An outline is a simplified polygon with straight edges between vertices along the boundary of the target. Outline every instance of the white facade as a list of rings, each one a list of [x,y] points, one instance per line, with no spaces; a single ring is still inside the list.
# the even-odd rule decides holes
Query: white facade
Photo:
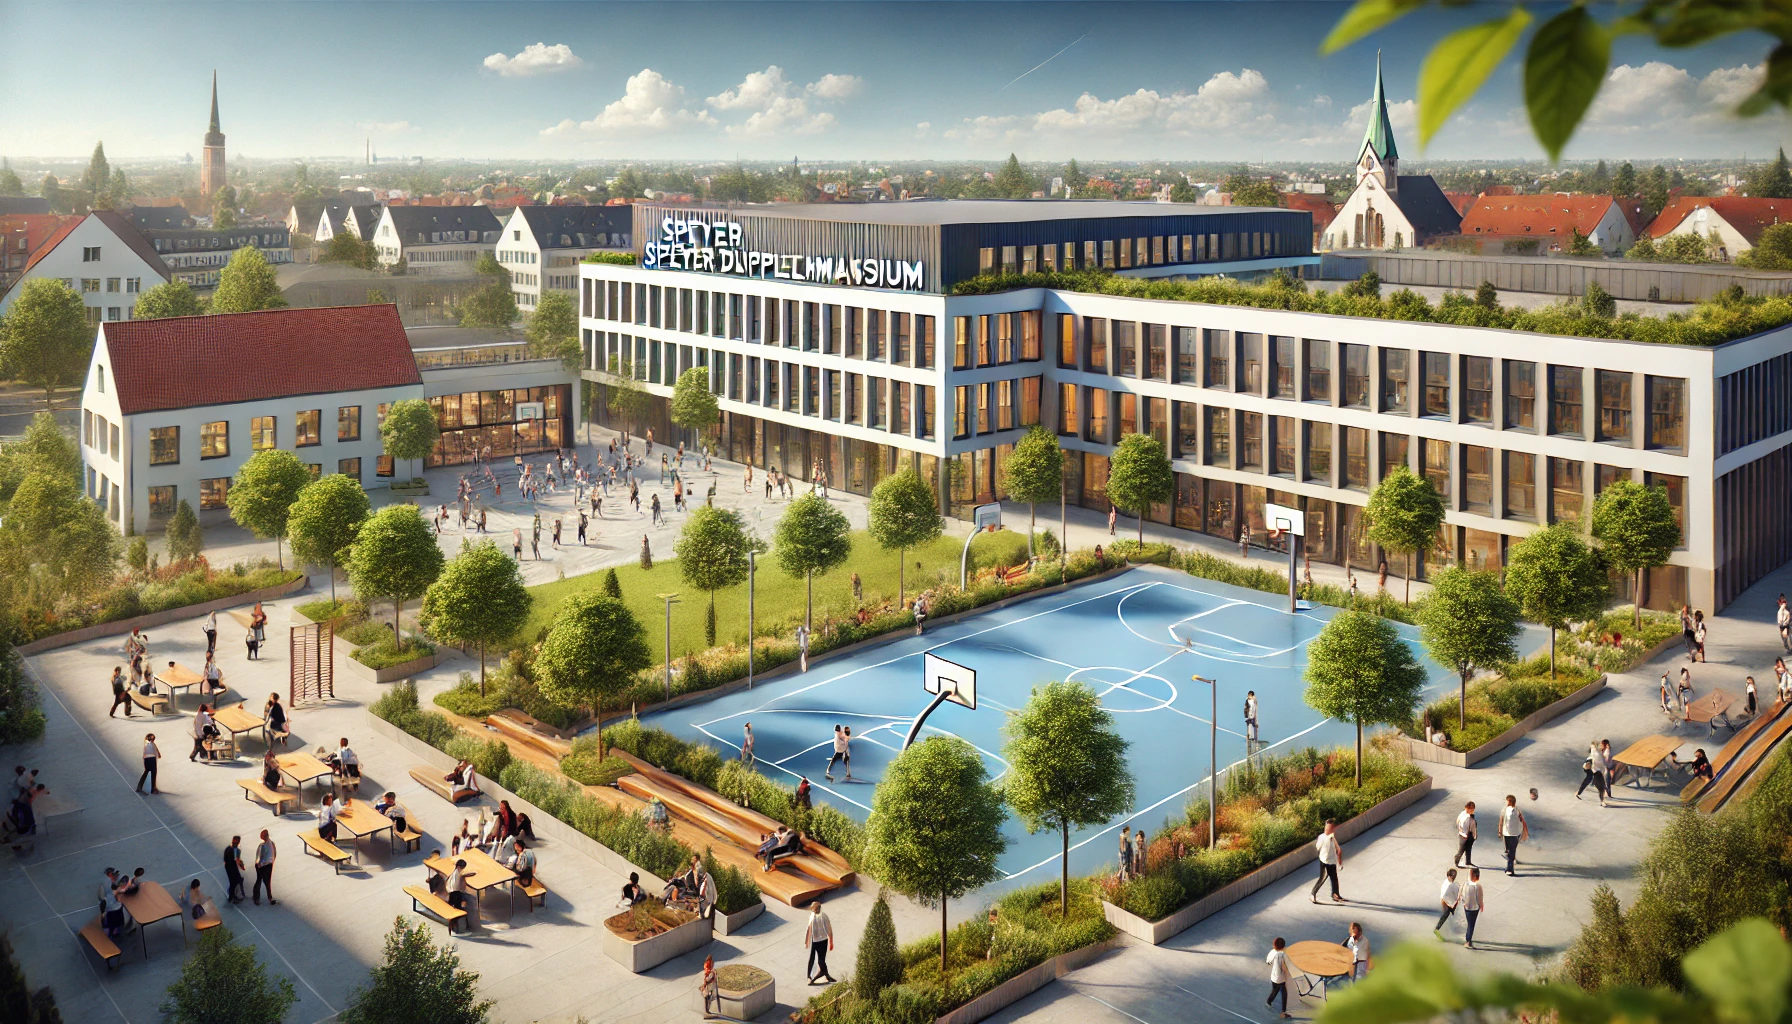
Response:
[[[381,264],[390,266],[404,260],[408,273],[423,275],[464,275],[472,273],[479,256],[495,251],[498,234],[497,230],[457,229],[426,232],[422,241],[401,231],[395,223],[392,206],[383,210],[372,240]],[[433,210],[453,210],[457,208],[439,208],[419,207],[406,209]]]
[[[151,261],[117,234],[99,216],[89,215],[24,273],[0,299],[0,314],[4,314],[29,281],[36,278],[61,279],[82,297],[90,323],[130,319],[139,293],[167,280],[169,273],[160,260]]]
[[[1367,248],[1401,248],[1415,246],[1417,231],[1388,190],[1382,176],[1359,173],[1359,184],[1341,207],[1322,237],[1322,247],[1328,249]]]
[[[505,220],[496,247],[495,259],[511,273],[512,289],[519,307],[525,314],[538,306],[542,296],[551,290],[572,295],[579,287],[581,261],[587,254],[603,251],[627,251],[620,246],[596,246],[544,247],[523,212],[524,207],[516,207]]]
[[[1589,240],[1609,254],[1620,254],[1628,250],[1636,240],[1636,234],[1617,201],[1612,201],[1588,236]]]
[[[1730,257],[1752,249],[1753,245],[1744,234],[1727,221],[1718,211],[1708,206],[1700,206],[1690,211],[1665,235],[1692,235],[1703,240],[1714,241]]]

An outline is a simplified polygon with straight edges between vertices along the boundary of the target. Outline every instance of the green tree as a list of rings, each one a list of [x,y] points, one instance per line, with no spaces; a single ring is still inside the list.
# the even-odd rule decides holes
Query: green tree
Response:
[[[395,460],[420,461],[432,452],[441,433],[435,412],[424,399],[405,399],[393,403],[388,410],[386,419],[379,427],[384,453]]]
[[[237,222],[237,198],[236,191],[232,186],[224,185],[213,195],[211,208],[212,226],[219,230],[226,230],[235,227]]]
[[[1645,220],[1653,220],[1666,206],[1672,200],[1666,171],[1659,163],[1643,173],[1640,184],[1643,203],[1643,212]]]
[[[651,397],[636,380],[632,363],[613,355],[609,361],[608,408],[610,414],[632,427],[651,404]]]
[[[358,988],[339,1018],[342,1024],[409,1024],[426,1021],[432,1024],[487,1024],[493,1002],[478,997],[478,973],[461,969],[459,956],[450,942],[436,946],[426,923],[409,926],[399,917],[386,937],[383,962],[372,969],[367,985]]]
[[[739,515],[736,511],[706,505],[697,507],[689,514],[675,548],[681,577],[685,584],[708,594],[709,600],[706,622],[706,643],[712,647],[716,644],[715,592],[744,582],[748,574],[748,556],[753,544]]]
[[[251,246],[243,246],[236,251],[220,274],[218,285],[212,296],[210,308],[213,313],[231,313],[286,308],[288,304],[281,294],[275,270],[261,251]]]
[[[233,520],[262,539],[276,539],[277,564],[283,567],[281,544],[288,531],[290,513],[302,490],[313,481],[309,469],[291,451],[268,449],[253,454],[240,468],[226,492],[226,502]]]
[[[1630,248],[1624,253],[1627,260],[1652,262],[1659,261],[1661,257],[1652,238],[1645,233],[1639,236]]]
[[[1072,158],[1065,166],[1062,174],[1067,198],[1076,195],[1087,186],[1088,180],[1087,174],[1081,171],[1076,160]]]
[[[1667,564],[1673,550],[1681,543],[1682,529],[1675,511],[1663,487],[1648,488],[1628,479],[1620,479],[1606,486],[1595,501],[1591,517],[1591,535],[1599,541],[1604,558],[1613,568],[1631,575],[1634,585],[1635,610],[1634,627],[1640,630],[1643,572]]]
[[[141,294],[133,307],[132,319],[139,320],[201,315],[204,311],[202,304],[186,282],[181,280],[172,280],[154,286]]]
[[[805,626],[812,622],[813,577],[816,572],[824,573],[845,563],[851,553],[850,524],[845,514],[819,495],[812,492],[798,498],[789,504],[776,529],[774,552],[783,571],[792,576],[806,578]]]
[[[628,691],[636,674],[652,665],[653,660],[642,625],[620,600],[604,595],[582,594],[570,597],[560,609],[535,659],[536,681],[544,696],[566,707],[590,707],[600,718],[606,701]],[[601,760],[603,752],[600,730],[598,755]]]
[[[360,526],[370,515],[370,502],[358,479],[342,474],[331,474],[305,485],[290,509],[287,525],[295,560],[315,565],[320,564],[329,567],[332,602],[336,597],[336,569],[343,555],[353,543]]]
[[[1589,281],[1583,293],[1581,304],[1582,311],[1585,315],[1607,319],[1613,318],[1617,314],[1616,299],[1595,281]]]
[[[55,596],[62,597],[82,595],[111,580],[123,541],[98,504],[85,498],[76,482],[60,474],[34,472],[25,477],[6,506],[4,527],[31,557],[32,562],[44,572]]]
[[[1420,604],[1416,613],[1421,642],[1432,659],[1450,667],[1459,675],[1459,725],[1466,727],[1466,687],[1475,672],[1517,660],[1520,606],[1502,590],[1498,572],[1451,566],[1440,571],[1431,581],[1431,592]]]
[[[1353,721],[1356,731],[1356,785],[1361,787],[1363,726],[1376,723],[1399,724],[1410,720],[1427,676],[1391,622],[1369,612],[1346,610],[1338,613],[1308,646],[1305,703],[1329,718]]]
[[[461,305],[459,324],[464,327],[475,328],[506,329],[518,319],[519,313],[512,288],[511,275],[489,251],[481,253],[475,264],[475,273],[485,282]]]
[[[1573,622],[1598,617],[1610,595],[1610,579],[1600,554],[1583,540],[1574,526],[1558,522],[1533,533],[1510,548],[1505,574],[1505,588],[1510,597],[1518,602],[1525,616],[1550,629],[1550,665],[1552,679],[1556,671],[1555,645],[1557,631]]]
[[[368,599],[385,598],[394,602],[394,638],[401,636],[401,615],[405,602],[423,595],[443,571],[444,559],[433,532],[415,505],[388,505],[366,518],[358,531],[346,564],[350,582],[357,593]]]
[[[197,557],[203,549],[204,543],[202,527],[190,503],[184,498],[178,500],[176,508],[165,529],[165,540],[171,562],[185,561]]]
[[[34,278],[25,281],[7,314],[0,321],[0,373],[44,392],[46,409],[52,407],[56,392],[79,387],[85,379],[96,333],[90,325],[80,296],[60,279]]]
[[[132,204],[131,186],[124,170],[119,167],[114,167],[108,193],[109,205],[116,209],[129,209]]]
[[[529,316],[525,326],[525,334],[531,355],[540,358],[558,358],[568,371],[576,373],[582,367],[582,353],[578,339],[578,315],[571,296],[559,291],[543,292],[536,308]]]
[[[902,603],[905,587],[906,549],[926,543],[942,534],[944,525],[934,492],[912,466],[879,482],[873,489],[867,508],[869,535],[884,550],[899,550],[899,575],[898,608]]]
[[[97,207],[104,197],[111,180],[111,170],[105,154],[102,142],[97,142],[90,159],[89,165],[81,178],[80,188],[87,195],[89,207]]]
[[[262,1024],[284,1020],[289,1009],[299,1000],[292,982],[284,976],[270,976],[256,955],[257,947],[238,943],[229,927],[220,925],[200,935],[198,949],[184,961],[177,979],[167,987],[165,1000],[159,1008],[171,1024]]]
[[[53,212],[67,212],[67,198],[64,194],[59,179],[52,173],[47,172],[40,186],[40,194],[46,201]]]
[[[1638,186],[1638,178],[1634,167],[1631,162],[1627,161],[1620,165],[1611,180],[1611,194],[1616,197],[1627,198],[1635,194]]]
[[[26,195],[23,183],[17,174],[6,161],[0,158],[0,196],[22,196]]]
[[[708,367],[694,366],[687,369],[677,378],[670,404],[670,418],[674,424],[701,434],[710,430],[720,421],[719,403],[716,395],[711,392]]]
[[[480,656],[480,693],[484,696],[486,680],[486,657],[488,646],[505,643],[521,629],[530,614],[533,599],[522,579],[519,564],[503,554],[490,539],[464,545],[424,593],[420,621],[430,635],[440,642],[461,647],[478,645]]]
[[[40,412],[33,416],[20,440],[0,448],[0,502],[9,501],[24,478],[34,472],[43,472],[69,481],[79,489],[82,485],[82,466],[79,452],[72,440],[58,426],[52,413]]]
[[[1037,187],[1033,178],[1024,171],[1015,155],[1011,153],[1007,161],[996,174],[992,184],[995,192],[1000,198],[1017,199],[1029,199]]]
[[[880,890],[868,917],[858,948],[853,983],[855,996],[868,1003],[874,1002],[883,990],[901,981],[904,971],[892,916],[885,894]]]
[[[623,596],[616,570],[612,568],[606,571],[603,582],[603,591],[605,595],[615,599],[621,601]]]
[[[1131,809],[1136,791],[1126,756],[1129,743],[1115,729],[1113,717],[1090,686],[1074,681],[1055,681],[1034,689],[1022,710],[1010,713],[1004,728],[1008,738],[1002,752],[1009,769],[1000,785],[1005,799],[1031,835],[1046,828],[1061,832],[1060,917],[1068,919],[1068,858],[1071,830],[1100,824]]]
[[[1489,281],[1484,281],[1476,288],[1475,299],[1476,306],[1497,311],[1500,307],[1497,288]]]
[[[318,263],[335,263],[370,270],[376,269],[378,262],[377,252],[371,244],[363,242],[355,231],[342,230],[334,233],[324,244],[322,253],[316,258]]]
[[[1231,194],[1231,204],[1235,206],[1262,207],[1276,207],[1280,205],[1280,195],[1273,182],[1252,176],[1242,167],[1228,176],[1223,182],[1220,191]]]
[[[1780,271],[1792,270],[1792,222],[1783,222],[1766,227],[1753,247],[1737,256],[1735,262],[1739,265],[1765,270]]]
[[[1778,150],[1775,160],[1750,176],[1747,185],[1747,194],[1751,197],[1776,198],[1792,198],[1792,170],[1789,170],[1787,157],[1782,146]]]
[[[1172,183],[1169,195],[1170,201],[1174,203],[1199,203],[1200,193],[1184,179],[1179,179]]]
[[[1365,509],[1369,538],[1389,552],[1406,555],[1407,565],[1404,600],[1410,604],[1410,587],[1416,553],[1430,546],[1445,519],[1445,508],[1442,499],[1430,481],[1413,473],[1407,466],[1400,465],[1387,474],[1372,493]]]
[[[1036,532],[1036,511],[1038,503],[1054,501],[1062,496],[1064,484],[1063,477],[1064,454],[1055,435],[1036,424],[1015,444],[1007,464],[1008,495],[1011,499],[1029,503],[1028,549],[1030,557],[1033,552],[1033,539]]]
[[[1138,542],[1143,543],[1143,518],[1153,504],[1167,502],[1174,492],[1174,479],[1172,467],[1161,443],[1152,435],[1134,433],[1123,436],[1111,456],[1107,494],[1115,506],[1136,516],[1138,523]]]
[[[940,970],[946,970],[948,903],[1001,877],[997,861],[1008,845],[1001,829],[1006,813],[1000,794],[989,782],[982,755],[960,738],[934,735],[907,747],[890,763],[875,791],[866,829],[866,852],[871,874],[893,890],[940,911]]]
[[[1572,237],[1567,252],[1568,256],[1581,257],[1593,257],[1603,255],[1603,250],[1586,235],[1580,233],[1577,228],[1571,228]]]

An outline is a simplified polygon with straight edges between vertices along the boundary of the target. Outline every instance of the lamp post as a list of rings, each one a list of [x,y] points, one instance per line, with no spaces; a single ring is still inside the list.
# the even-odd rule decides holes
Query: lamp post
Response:
[[[1212,710],[1210,712],[1210,767],[1209,848],[1214,849],[1217,844],[1217,680],[1194,675],[1191,680],[1208,684],[1210,688]]]
[[[754,680],[754,667],[755,615],[754,594],[756,563],[756,551],[749,549],[748,554],[749,571],[748,588],[748,610],[749,626],[747,642],[748,650],[748,663],[747,686],[751,690]]]
[[[1061,577],[1066,568],[1068,544],[1067,529],[1067,467],[1061,460],[1060,473],[1060,533],[1059,537],[1060,555],[1060,565]]]
[[[664,593],[657,595],[665,601],[665,687],[666,697],[669,701],[672,695],[671,684],[672,672],[671,617],[671,607],[678,599],[678,593]]]

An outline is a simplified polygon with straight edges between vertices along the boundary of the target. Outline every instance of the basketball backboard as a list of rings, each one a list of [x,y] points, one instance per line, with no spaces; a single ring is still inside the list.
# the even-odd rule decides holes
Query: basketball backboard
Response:
[[[1304,537],[1304,514],[1302,510],[1273,503],[1265,503],[1263,514],[1265,528],[1270,531]]]
[[[986,529],[993,530],[1001,528],[1001,503],[989,503],[975,507],[973,514],[974,530],[980,532]]]
[[[951,662],[927,652],[924,656],[924,687],[927,693],[938,695],[943,692],[947,694],[947,699],[971,709],[976,710],[976,673],[974,669]]]

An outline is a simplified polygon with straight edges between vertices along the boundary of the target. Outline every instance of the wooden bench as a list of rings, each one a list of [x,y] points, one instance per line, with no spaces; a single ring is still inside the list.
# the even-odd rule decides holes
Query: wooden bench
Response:
[[[299,798],[297,794],[271,789],[258,779],[238,779],[237,784],[245,791],[245,799],[257,798],[270,806],[275,817],[282,813],[281,808],[286,803],[298,804]]]
[[[138,707],[152,714],[162,714],[167,712],[169,705],[169,700],[166,695],[159,693],[143,694],[132,688],[127,690],[132,703]]]
[[[331,862],[336,870],[339,875],[342,865],[350,859],[350,854],[324,838],[317,832],[313,831],[301,833],[300,837],[308,850]]]
[[[196,930],[200,933],[222,925],[221,916],[216,912],[216,908],[208,906],[208,912],[193,922]]]
[[[525,883],[520,879],[513,879],[512,884],[515,890],[521,892],[526,896],[529,909],[532,913],[538,903],[545,908],[545,898],[548,891],[537,873],[531,882]]]
[[[435,769],[420,765],[409,770],[409,775],[421,785],[453,804],[457,804],[468,799],[476,798],[479,794],[473,790],[457,790],[451,791],[446,782]]]
[[[121,957],[121,950],[105,932],[100,917],[96,917],[78,931],[78,936],[98,955],[106,962],[109,970],[117,967]]]
[[[395,825],[391,832],[394,845],[402,845],[405,852],[413,852],[419,850],[423,834],[420,826],[414,817],[409,812],[409,808],[403,808],[405,812],[404,819],[407,826],[402,830],[398,829]]]
[[[421,913],[426,911],[439,919],[452,932],[454,928],[454,923],[467,917],[467,912],[450,906],[445,900],[437,896],[426,888],[412,885],[403,887],[403,892],[413,898],[413,911]]]

